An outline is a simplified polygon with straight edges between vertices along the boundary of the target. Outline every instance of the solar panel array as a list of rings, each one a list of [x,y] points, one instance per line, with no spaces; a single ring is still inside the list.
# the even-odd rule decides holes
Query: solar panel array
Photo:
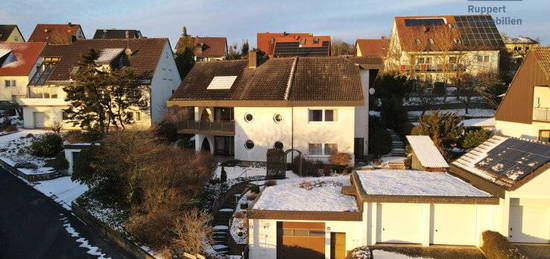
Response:
[[[483,15],[472,15],[470,16],[454,16],[456,24],[460,33],[465,46],[470,47],[502,48],[504,45],[500,34],[491,16]]]
[[[520,180],[540,167],[550,161],[550,145],[510,138],[488,152],[487,157],[476,163],[476,167],[483,170],[492,172],[499,175],[504,176],[512,180]]]
[[[442,18],[430,18],[426,19],[405,19],[405,25],[408,26],[428,26],[439,25],[443,25],[445,24],[445,20]]]
[[[300,47],[299,42],[278,42],[275,44],[274,55],[276,57],[284,57],[307,56],[330,56],[329,50],[330,50],[328,41],[323,41],[322,46],[318,47]]]

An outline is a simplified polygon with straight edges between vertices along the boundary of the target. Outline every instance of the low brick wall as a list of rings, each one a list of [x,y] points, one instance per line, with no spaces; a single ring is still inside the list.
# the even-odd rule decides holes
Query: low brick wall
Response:
[[[94,217],[88,212],[83,208],[75,202],[71,203],[72,212],[88,225],[94,229],[103,237],[117,245],[122,249],[135,257],[133,258],[148,259],[155,259],[155,257],[132,242],[125,237],[120,233],[114,230]]]
[[[64,175],[58,172],[57,172],[38,174],[26,174],[20,171],[16,168],[10,165],[1,159],[0,160],[0,167],[13,174],[20,177],[32,182],[37,181],[41,181],[54,179],[62,176]]]

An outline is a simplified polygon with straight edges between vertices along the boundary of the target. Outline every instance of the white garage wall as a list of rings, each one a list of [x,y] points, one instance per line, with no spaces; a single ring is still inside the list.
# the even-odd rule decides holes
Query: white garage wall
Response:
[[[276,258],[277,236],[277,224],[278,220],[260,219],[249,219],[249,257],[252,258],[264,258],[263,259]],[[280,220],[278,221],[291,222],[321,222],[325,223],[325,258],[330,259],[330,232],[346,232],[346,250],[351,250],[366,243],[363,226],[363,222],[357,221],[322,221],[308,220],[304,221],[294,220]]]

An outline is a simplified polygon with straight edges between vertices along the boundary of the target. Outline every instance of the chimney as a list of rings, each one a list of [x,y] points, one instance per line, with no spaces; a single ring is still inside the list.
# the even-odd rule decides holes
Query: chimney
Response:
[[[251,68],[256,68],[258,65],[257,51],[253,50],[249,52],[248,59],[248,67]]]
[[[385,40],[386,38],[386,36],[381,36],[381,39]]]

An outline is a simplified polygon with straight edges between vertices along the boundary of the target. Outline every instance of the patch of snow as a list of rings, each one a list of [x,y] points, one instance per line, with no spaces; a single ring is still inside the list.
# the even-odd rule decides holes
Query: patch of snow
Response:
[[[218,210],[220,212],[233,212],[233,209],[227,208],[223,208]]]
[[[213,227],[213,230],[228,230],[228,226],[224,225],[217,225]]]
[[[447,173],[442,173],[407,170],[398,170],[380,169],[382,170],[361,171],[357,171],[361,183],[367,194],[374,195],[394,195],[417,196],[430,196],[453,197],[492,197],[489,193],[483,191],[462,180]]]
[[[464,128],[465,127],[495,127],[496,123],[495,118],[493,117],[489,118],[481,118],[467,119],[463,121]]]
[[[63,225],[65,229],[71,236],[72,237],[77,238],[76,241],[80,244],[79,247],[83,247],[83,248],[87,249],[87,253],[94,256],[97,256],[97,258],[104,259],[111,258],[106,256],[106,254],[102,253],[98,247],[93,246],[84,238],[80,237],[80,235],[71,225],[67,220],[66,218],[62,218],[62,219],[64,223]]]
[[[0,136],[0,159],[12,166],[20,162],[31,163],[37,166],[37,169],[33,169],[17,168],[22,172],[26,174],[41,174],[50,172],[54,169],[50,167],[45,167],[46,162],[46,158],[31,156],[27,150],[35,138],[43,134],[52,131],[37,129],[27,129],[9,134]]]
[[[253,201],[248,200],[247,195],[252,192],[248,191],[245,195],[242,195],[237,203],[235,210],[236,211],[233,218],[232,218],[230,226],[230,233],[235,243],[240,244],[247,244],[248,238],[248,228],[246,220],[246,216],[247,210],[245,209],[241,209],[241,204],[247,204],[249,208]],[[243,217],[239,218],[234,216],[237,212],[243,214]]]
[[[260,166],[243,167],[241,166],[229,167],[225,166],[224,168],[227,174],[227,180],[240,179],[255,178],[264,177],[267,175],[267,171],[266,167]],[[300,176],[294,174],[292,170],[286,170],[286,178],[296,178]],[[214,178],[221,178],[221,166],[218,166],[214,172]]]
[[[224,249],[229,247],[225,245],[214,245],[212,246],[214,250],[219,250]]]
[[[446,161],[439,151],[430,137],[425,135],[408,135],[406,137],[414,153],[418,159],[422,166],[427,167],[446,168],[450,167]]]
[[[415,258],[420,259],[424,258],[427,259],[430,257],[414,257],[398,253],[381,250],[374,250],[372,251],[373,259],[406,259]]]
[[[358,211],[357,205],[354,197],[342,194],[341,191],[343,185],[350,185],[349,176],[336,176],[334,177],[305,178],[291,179],[284,181],[278,181],[276,185],[270,186],[266,186],[253,206],[253,209],[262,210],[278,210],[301,211]]]
[[[493,117],[495,114],[495,110],[489,109],[480,109],[477,108],[473,109],[468,109],[468,113],[466,113],[465,109],[448,109],[434,110],[443,113],[454,113],[459,116],[470,117]],[[409,111],[408,113],[409,117],[419,117],[422,113],[422,111]],[[434,111],[432,110],[424,112],[426,115]]]
[[[62,205],[65,209],[71,210],[70,206],[73,201],[89,189],[86,185],[72,181],[69,176],[62,177],[45,181],[39,181],[36,185],[32,186],[37,190],[52,198],[53,200]]]

